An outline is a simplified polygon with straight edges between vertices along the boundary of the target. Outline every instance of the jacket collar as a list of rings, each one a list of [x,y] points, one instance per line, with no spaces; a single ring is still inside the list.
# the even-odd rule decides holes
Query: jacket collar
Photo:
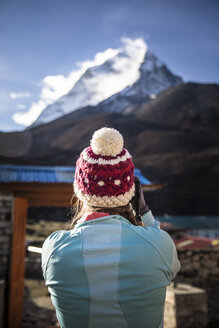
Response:
[[[90,214],[86,214],[79,220],[83,220],[81,222],[87,221],[103,217],[108,216],[110,216],[110,214],[102,212],[94,212]]]
[[[76,228],[81,226],[84,225],[88,225],[99,222],[108,220],[113,219],[124,222],[124,223],[131,224],[128,220],[123,217],[119,215],[111,215],[107,213],[101,213],[95,212],[93,213],[84,215],[77,223],[75,226]]]

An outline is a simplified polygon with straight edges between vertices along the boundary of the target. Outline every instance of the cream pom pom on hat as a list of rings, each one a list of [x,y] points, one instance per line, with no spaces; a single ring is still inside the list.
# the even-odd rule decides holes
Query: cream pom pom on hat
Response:
[[[105,127],[98,130],[94,133],[89,146],[82,151],[78,160],[77,159],[74,181],[74,192],[79,199],[88,204],[95,207],[113,207],[124,206],[131,200],[134,195],[135,190],[134,179],[134,167],[131,156],[127,150],[123,148],[124,141],[122,135],[116,130],[112,128],[107,128]]]

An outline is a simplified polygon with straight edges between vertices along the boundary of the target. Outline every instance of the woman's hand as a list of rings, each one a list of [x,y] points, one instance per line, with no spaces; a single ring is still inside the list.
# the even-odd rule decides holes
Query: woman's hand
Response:
[[[135,177],[135,179],[139,181],[139,185],[138,183],[139,188],[138,192],[139,196],[139,212],[140,216],[142,216],[149,211],[149,208],[145,200],[143,192],[139,178]]]

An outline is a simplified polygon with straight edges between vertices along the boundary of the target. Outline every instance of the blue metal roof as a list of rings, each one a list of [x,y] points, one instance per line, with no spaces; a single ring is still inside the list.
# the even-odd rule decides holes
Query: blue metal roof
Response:
[[[15,182],[23,182],[28,183],[32,182],[47,183],[73,183],[74,177],[75,167],[61,166],[32,166],[10,165],[0,165],[0,182],[6,183]],[[144,177],[139,169],[135,169],[134,173],[140,180],[141,184],[145,185],[149,185],[152,183]]]
[[[8,183],[13,182],[25,182],[54,183],[73,183],[75,169],[74,167],[54,166],[31,166],[9,165],[0,165],[0,182]]]

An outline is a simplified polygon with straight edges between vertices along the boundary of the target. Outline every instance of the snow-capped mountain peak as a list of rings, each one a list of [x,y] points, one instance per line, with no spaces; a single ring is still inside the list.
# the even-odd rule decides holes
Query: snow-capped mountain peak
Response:
[[[120,92],[114,95],[101,103],[101,108],[108,112],[117,112],[130,113],[136,111],[140,104],[148,100],[153,100],[159,92],[182,82],[182,78],[173,74],[162,61],[161,61],[149,50],[147,50],[144,60],[142,64],[139,69],[140,75],[136,82],[132,85],[126,88]]]
[[[101,107],[105,111],[114,112],[129,112],[134,110],[136,105],[147,99],[153,99],[160,91],[178,83],[183,82],[181,78],[172,74],[165,64],[158,59],[148,48],[145,42],[141,39],[132,40],[128,39],[123,39],[123,47],[115,51],[115,55],[109,58],[100,65],[88,67],[69,92],[45,108],[33,125],[37,125],[46,123],[75,110],[81,108],[88,106],[95,106],[101,103]]]
[[[148,47],[142,39],[131,40],[129,39],[123,39],[123,47],[112,57],[106,60],[103,64],[87,68],[85,72],[74,85],[72,89],[66,94],[50,105],[46,107],[38,118],[34,123],[34,125],[43,124],[77,109],[90,105],[96,105],[100,102],[119,92],[128,86],[132,85],[140,76],[140,67],[143,61]]]

